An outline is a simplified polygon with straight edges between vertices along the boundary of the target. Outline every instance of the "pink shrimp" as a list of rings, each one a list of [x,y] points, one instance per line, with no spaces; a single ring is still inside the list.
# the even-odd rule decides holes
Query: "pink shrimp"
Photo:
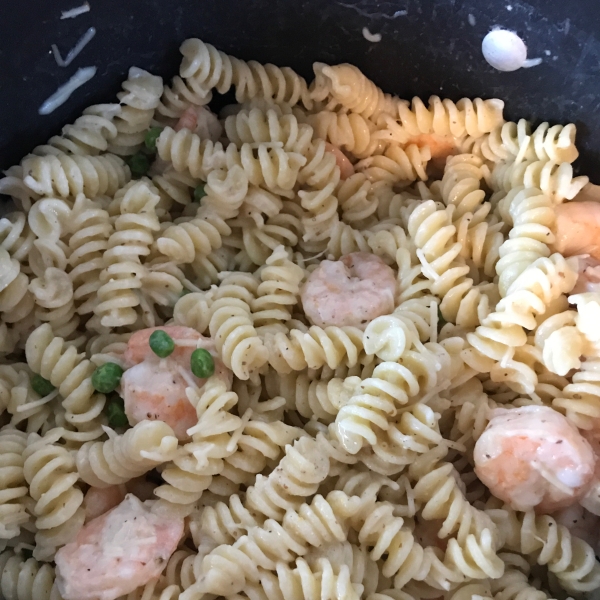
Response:
[[[106,488],[91,487],[86,493],[84,499],[83,506],[85,510],[86,518],[86,523],[105,513],[122,502],[127,492],[124,485],[114,485]]]
[[[567,256],[582,255],[586,254],[597,260],[600,260],[600,202],[586,201],[570,201],[556,207],[556,235],[553,250]]]
[[[185,128],[199,135],[201,139],[209,139],[214,142],[218,141],[222,134],[223,130],[220,122],[215,114],[203,106],[190,105],[184,112],[175,126],[175,132]]]
[[[64,600],[114,600],[129,593],[159,576],[184,534],[184,521],[182,517],[168,514],[154,514],[148,503],[143,503],[130,494],[116,507],[86,524],[79,532],[75,540],[62,547],[55,556],[57,586]]]
[[[475,472],[492,493],[515,509],[524,511],[534,508],[541,513],[550,512],[572,505],[585,495],[593,479],[596,459],[589,443],[563,415],[546,406],[527,406],[513,409],[496,409],[486,429],[477,442],[474,449]]]
[[[431,160],[428,166],[432,170],[432,174],[442,175],[448,157],[458,153],[458,146],[456,138],[450,135],[430,134],[421,134],[416,136],[412,136],[408,141],[406,145],[414,144],[421,148],[428,147],[431,153]]]
[[[348,178],[355,173],[354,167],[347,156],[337,147],[327,142],[326,142],[325,146],[326,146],[327,151],[334,155],[336,159],[336,163],[340,170],[340,176],[343,181]]]
[[[378,257],[371,254],[358,252],[346,255],[337,261],[324,260],[309,276],[301,291],[301,299],[306,315],[313,324],[323,327],[332,325],[341,326],[354,326],[364,329],[369,322],[379,316],[392,313],[394,306],[394,297],[396,286],[396,278],[393,270]]]
[[[600,261],[597,260],[588,255],[582,255],[577,257],[578,259],[578,278],[575,287],[570,293],[575,294],[590,292],[600,292]]]
[[[122,376],[120,388],[129,422],[132,426],[145,419],[161,420],[171,426],[179,440],[187,439],[187,430],[197,423],[196,411],[185,395],[190,380],[200,387],[205,381],[192,375],[190,364],[191,355],[196,348],[205,348],[212,354],[215,362],[215,373],[230,383],[232,378],[231,373],[217,356],[213,342],[193,329],[179,326],[168,326],[141,330],[134,333],[129,340],[124,356],[125,365],[130,366]],[[162,330],[171,336],[176,343],[175,351],[164,360],[154,354],[149,345],[150,335],[156,330]]]

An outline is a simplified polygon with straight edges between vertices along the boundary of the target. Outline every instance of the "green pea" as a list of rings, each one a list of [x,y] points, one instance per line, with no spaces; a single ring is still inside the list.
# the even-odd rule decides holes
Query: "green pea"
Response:
[[[205,184],[200,184],[195,188],[194,193],[194,201],[199,202],[201,202],[201,199],[205,197],[207,194],[205,190]]]
[[[95,390],[101,393],[106,394],[114,391],[119,384],[124,371],[119,364],[108,362],[96,368],[92,376],[92,384]]]
[[[156,330],[150,335],[149,344],[152,351],[161,358],[166,358],[175,350],[175,344],[172,338],[163,330]]]
[[[146,148],[151,151],[156,151],[156,143],[158,138],[163,130],[161,127],[151,127],[146,133],[144,141]]]
[[[107,403],[105,409],[108,419],[109,426],[113,429],[127,427],[129,424],[128,419],[125,412],[123,399],[117,395],[114,395]]]
[[[208,378],[214,373],[215,369],[214,360],[210,352],[203,348],[199,348],[194,351],[191,356],[191,370],[194,375],[199,378]]]
[[[146,175],[150,168],[151,164],[149,158],[144,154],[139,152],[127,158],[127,162],[130,168],[133,177],[138,178]]]
[[[41,396],[44,397],[50,394],[56,389],[51,382],[47,380],[38,374],[34,374],[31,378],[31,383],[33,390]]]

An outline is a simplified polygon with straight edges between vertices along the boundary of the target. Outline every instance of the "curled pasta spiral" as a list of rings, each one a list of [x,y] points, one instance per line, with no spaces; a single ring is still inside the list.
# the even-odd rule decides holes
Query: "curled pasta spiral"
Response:
[[[574,374],[571,381],[552,400],[552,406],[566,415],[577,427],[587,430],[595,428],[597,421],[600,417],[600,359],[593,357],[582,363],[579,371]]]
[[[256,186],[251,185],[239,211],[242,217],[251,219],[256,225],[256,227],[261,228],[265,225],[265,216],[268,218],[276,216],[283,209],[283,203],[280,197]]]
[[[364,117],[376,119],[382,113],[393,115],[397,114],[398,106],[400,100],[384,93],[355,66],[348,64],[343,64],[332,66],[318,62],[313,65],[315,79],[311,87],[311,95],[313,99],[318,100],[333,99],[327,104],[328,109],[336,109],[341,107],[352,112],[358,113]]]
[[[378,196],[373,193],[372,186],[365,174],[361,173],[355,173],[345,180],[340,182],[336,190],[336,195],[338,199],[342,213],[342,219],[347,223],[351,224],[363,222],[377,211],[379,200]]]
[[[301,168],[306,162],[306,157],[295,152],[286,152],[283,148],[273,147],[269,144],[260,144],[255,148],[253,144],[243,144],[239,149],[233,144],[229,144],[225,151],[219,142],[215,144],[209,140],[201,141],[199,136],[186,129],[176,132],[167,126],[161,133],[157,141],[157,150],[161,159],[171,161],[176,171],[181,172],[188,170],[194,178],[206,179],[210,171],[216,169],[227,169],[237,165],[243,168],[250,183],[259,186],[263,185],[273,191],[290,191],[294,186]]]
[[[9,425],[0,429],[0,539],[10,539],[19,535],[21,525],[29,521],[25,501],[28,494],[28,490],[23,468],[24,463],[23,452],[27,444],[27,435]]]
[[[193,191],[197,186],[199,182],[188,173],[184,172],[178,172],[172,169],[168,169],[163,173],[152,176],[152,182],[157,189],[161,197],[161,203],[165,202],[169,203],[173,201],[184,206],[191,204]]]
[[[274,470],[267,477],[258,474],[254,485],[246,491],[246,506],[257,513],[281,522],[286,510],[297,510],[304,502],[305,496],[312,496],[329,474],[334,460],[350,463],[355,461],[337,445],[328,440],[323,434],[318,434],[316,439],[309,437],[302,437],[293,444],[286,447],[285,455]]]
[[[158,465],[172,460],[177,448],[177,439],[168,425],[161,421],[141,421],[121,435],[109,430],[110,438],[105,441],[89,442],[83,445],[78,451],[75,459],[79,476],[84,481],[90,485],[103,488],[124,483],[147,472]]]
[[[28,364],[32,370],[51,382],[58,390],[63,399],[62,404],[66,412],[65,418],[79,431],[87,432],[97,438],[103,433],[100,424],[100,418],[105,402],[105,396],[96,393],[91,382],[91,377],[95,369],[94,364],[84,358],[85,354],[78,354],[75,347],[66,344],[64,339],[55,337],[49,324],[43,324],[30,334],[25,349]]]
[[[195,540],[210,538],[217,544],[233,544],[241,535],[264,522],[264,518],[256,514],[245,506],[239,495],[232,495],[226,504],[220,501],[213,506],[206,506],[200,515],[200,519],[196,521],[191,516],[190,528]]]
[[[499,578],[490,582],[493,598],[499,600],[550,600],[550,597],[544,592],[532,586],[527,575],[519,570],[514,568],[510,568]]]
[[[101,285],[99,277],[104,267],[103,253],[108,247],[108,242],[112,229],[108,212],[96,206],[97,205],[82,194],[77,196],[69,220],[69,230],[71,234],[69,241],[70,254],[69,261],[71,268],[69,275],[73,283],[74,291],[73,298],[78,305],[77,312],[84,315],[93,312],[95,301],[95,295]]]
[[[480,536],[485,529],[492,533],[496,546],[499,547],[499,535],[495,524],[487,514],[471,505],[464,495],[457,482],[458,474],[451,463],[445,462],[441,459],[448,450],[442,446],[438,446],[415,460],[409,468],[409,476],[415,483],[414,489],[415,499],[422,503],[421,516],[426,520],[439,519],[443,521],[437,536],[443,539],[453,534],[461,545],[466,543],[468,536],[472,534]]]
[[[370,233],[355,228],[350,225],[336,219],[329,232],[330,236],[327,242],[326,249],[328,259],[337,260],[343,255],[355,252],[369,252],[368,238]]]
[[[413,98],[412,105],[405,101],[397,101],[397,115],[402,126],[411,137],[423,134],[451,135],[457,137],[467,135],[477,138],[493,130],[504,122],[502,114],[504,102],[498,99],[483,100],[479,98],[472,100],[464,98],[455,103],[448,99],[441,100],[438,96],[431,96],[428,107],[417,97]]]
[[[553,230],[555,222],[555,216],[552,200],[538,188],[530,188],[516,187],[509,192],[499,205],[500,213],[504,221],[512,227],[509,237],[498,250],[500,258],[496,264],[496,268],[499,278],[499,287],[502,297],[506,295],[507,290],[517,277],[538,258],[550,256],[549,246],[554,240]]]
[[[38,146],[33,150],[33,154],[43,156],[61,153],[79,155],[96,155],[107,151],[109,143],[116,137],[118,132],[112,118],[104,114],[89,114],[85,114],[77,119],[74,123],[63,126],[61,135],[52,137],[45,145]]]
[[[33,191],[44,196],[52,196],[57,195],[63,198],[83,193],[89,198],[93,198],[99,195],[114,195],[117,190],[131,179],[131,174],[129,168],[120,157],[109,154],[95,157],[91,156],[67,155],[63,153],[41,157],[31,156],[23,160],[23,168],[26,174],[23,182]]]
[[[493,287],[488,285],[475,286],[471,278],[466,277],[470,270],[468,266],[458,258],[462,250],[462,245],[455,240],[456,228],[452,223],[452,210],[438,208],[433,200],[428,200],[415,206],[410,215],[408,222],[408,230],[417,248],[417,254],[423,264],[423,272],[431,281],[430,288],[433,293],[441,298],[440,309],[444,318],[448,321],[467,328],[475,327],[487,316],[496,300]]]
[[[345,541],[348,528],[336,513],[351,513],[356,511],[359,502],[358,498],[350,499],[342,492],[331,492],[326,500],[318,494],[309,505],[304,503],[298,511],[287,511],[282,525],[270,518],[260,527],[251,528],[247,535],[242,536],[231,546],[219,546],[207,555],[202,562],[197,587],[211,593],[225,593],[230,594],[240,592],[250,582],[258,584],[259,580],[257,567],[274,571],[280,561],[290,562],[306,552],[309,546],[319,546],[336,541],[341,542]]]
[[[117,136],[109,142],[108,151],[121,156],[135,154],[143,144],[145,134],[151,124],[154,115],[154,111],[159,104],[163,91],[162,79],[136,67],[132,67],[129,71],[127,80],[122,84],[123,90],[116,95],[119,101],[118,111],[113,121],[117,130]],[[95,109],[91,106],[90,112]]]
[[[575,145],[576,126],[574,124],[550,126],[547,122],[540,124],[532,133],[530,125],[524,118],[517,123],[507,122],[497,127],[479,141],[479,148],[485,159],[494,162],[524,160],[529,161],[533,160],[550,161],[557,163],[567,162],[572,164],[579,154]]]
[[[310,115],[306,119],[307,123],[313,128],[315,137],[320,138],[343,150],[351,153],[358,158],[364,158],[378,153],[381,144],[380,140],[372,136],[376,128],[373,122],[356,113],[343,114],[332,111],[321,111]]]
[[[25,558],[22,554],[9,550],[0,553],[0,589],[4,598],[8,600],[61,600],[61,595],[56,586],[54,568],[46,562],[39,562],[34,558]]]
[[[55,443],[61,433],[60,429],[49,432],[43,438],[36,434],[31,434],[23,454],[25,479],[29,485],[30,496],[36,502],[33,512],[36,516],[35,525],[37,529],[34,557],[43,560],[51,559],[54,555],[56,548],[71,541],[83,525],[86,513],[82,507],[83,493],[76,485],[79,479],[74,458],[66,448]]]
[[[37,307],[35,314],[40,321],[49,323],[57,336],[69,339],[79,325],[79,318],[76,314],[73,296],[73,284],[68,274],[63,270],[53,267],[46,269],[42,277],[38,277],[31,282],[29,288],[35,299]]]
[[[141,288],[144,269],[140,259],[150,253],[150,247],[154,240],[153,232],[159,230],[160,226],[154,209],[161,198],[148,180],[140,180],[127,185],[116,195],[121,201],[120,214],[115,221],[115,229],[108,241],[108,249],[103,253],[104,269],[100,274],[101,285],[97,291],[98,301],[93,311],[104,327],[132,325],[137,319],[136,307],[141,303],[136,291]]]
[[[372,181],[385,181],[390,183],[405,182],[411,182],[418,179],[427,180],[426,166],[431,158],[431,152],[428,146],[420,147],[415,144],[411,144],[403,148],[396,145],[390,146],[382,155],[372,156],[363,159],[356,164],[356,170],[363,173]]]
[[[280,213],[267,220],[263,227],[244,227],[242,232],[243,248],[252,262],[257,265],[262,265],[277,246],[282,245],[294,248],[299,242],[304,230],[301,222],[304,212],[299,205],[291,201],[284,201]]]
[[[0,311],[2,313],[2,319],[8,323],[12,323],[20,321],[26,317],[31,313],[34,307],[34,298],[28,289],[29,283],[29,279],[27,275],[21,271],[20,263],[15,259],[4,249],[0,247]]]
[[[354,394],[337,415],[335,424],[336,434],[347,451],[355,455],[366,444],[374,447],[378,442],[378,433],[389,428],[389,420],[396,415],[398,408],[420,393],[425,393],[435,388],[448,383],[451,378],[449,367],[452,360],[444,345],[428,342],[421,349],[407,351],[397,362],[384,362],[376,367],[371,377],[362,381]]]
[[[576,311],[567,310],[545,319],[538,327],[535,333],[535,345],[542,353],[542,359],[545,366],[553,373],[564,376],[572,369],[579,369],[581,365],[580,357],[584,354],[584,339],[575,325],[577,315]]]
[[[237,490],[240,485],[249,485],[253,483],[256,475],[265,469],[269,461],[275,461],[279,459],[285,447],[301,436],[303,430],[278,422],[267,423],[255,419],[251,420],[242,425],[241,432],[237,441],[237,449],[224,458],[224,467],[220,474],[214,478],[210,490],[222,496]]]
[[[172,80],[171,84],[164,86],[163,93],[154,115],[155,119],[158,123],[171,125],[174,120],[178,120],[188,107],[192,105],[197,106],[203,106],[209,103],[212,98],[212,93],[201,85],[190,79],[185,80],[176,75]]]
[[[262,65],[254,61],[246,62],[226,54],[196,38],[185,40],[180,48],[183,58],[180,70],[181,77],[207,90],[214,88],[220,93],[225,93],[234,85],[236,89],[236,100],[240,103],[256,98],[263,98],[279,104],[295,105],[300,102],[307,108],[312,108],[312,103],[305,80],[288,67],[280,68],[270,64]]]
[[[468,365],[479,372],[490,372],[493,381],[502,381],[520,393],[532,393],[538,380],[533,367],[523,362],[515,355],[515,350],[525,346],[527,340],[523,327],[534,329],[536,325],[535,316],[543,313],[558,297],[571,289],[575,283],[575,274],[568,261],[557,253],[548,258],[539,258],[516,279],[508,289],[506,296],[497,304],[495,312],[491,313],[474,332],[466,334],[470,347],[463,352],[463,358]]]
[[[256,297],[251,303],[254,325],[260,327],[288,321],[291,317],[291,311],[298,302],[301,282],[304,277],[303,269],[291,261],[288,253],[283,246],[278,246],[266,261],[264,266],[258,271],[261,281],[257,289]]]
[[[179,263],[192,263],[198,258],[208,255],[213,250],[221,247],[222,237],[231,234],[231,229],[220,216],[201,207],[196,214],[196,218],[169,226],[156,241],[156,245],[159,251],[169,258]]]
[[[274,107],[264,112],[257,108],[248,110],[243,110],[226,118],[225,123],[225,131],[229,140],[239,146],[245,143],[272,143],[281,144],[285,151],[305,154],[310,146],[313,134],[313,130],[309,124],[299,123],[297,118],[292,114],[283,114]]]
[[[571,592],[588,592],[597,588],[600,584],[600,564],[596,559],[593,549],[584,541],[572,535],[566,527],[557,523],[550,515],[535,515],[533,511],[518,513],[507,507],[487,511],[505,537],[505,547],[509,550],[532,556],[538,564],[548,566],[549,571],[555,575],[563,588]]]
[[[560,203],[566,199],[572,200],[590,180],[587,176],[574,177],[572,164],[566,162],[558,163],[547,160],[535,160],[516,163],[503,163],[496,165],[492,173],[492,187],[506,193],[515,187],[522,186],[526,188],[537,188],[550,197],[555,205]]]
[[[351,367],[357,364],[363,348],[363,333],[360,329],[353,327],[337,327],[331,326],[324,328],[312,326],[305,332],[298,329],[293,329],[287,334],[281,332],[267,335],[265,339],[265,345],[268,351],[268,363],[279,373],[285,374],[294,371],[300,371],[306,368],[320,368],[326,365],[333,369],[343,364]]]
[[[17,211],[8,214],[0,220],[0,247],[8,251],[12,258],[22,262],[27,259],[37,234],[39,237],[43,232],[33,230],[29,224],[26,216],[23,212]],[[66,207],[59,201],[54,201],[51,208],[55,209],[61,213],[61,221],[68,212],[68,207]],[[32,207],[29,214],[37,209]],[[38,202],[33,205],[35,206],[40,203]],[[54,234],[56,237],[56,230]]]
[[[355,379],[350,380],[339,377],[314,379],[306,372],[293,372],[289,374],[283,375],[271,370],[265,377],[265,385],[271,397],[281,396],[287,400],[287,409],[296,409],[300,415],[308,419],[315,418],[327,424],[333,421],[339,410],[347,401],[354,390]]]
[[[212,376],[201,389],[187,388],[186,393],[191,404],[195,406],[198,417],[198,423],[188,431],[194,441],[185,445],[183,449],[163,471],[162,476],[166,483],[155,490],[156,495],[170,504],[169,509],[177,508],[187,513],[191,512],[193,505],[211,484],[214,476],[222,472],[225,466],[224,459],[230,456],[236,449],[240,430],[243,426],[243,420],[228,412],[238,403],[238,397],[234,392],[228,391],[225,382]]]
[[[211,337],[215,340],[216,348],[227,367],[232,369],[235,375],[241,379],[246,380],[267,361],[268,355],[267,349],[257,334],[252,321],[250,305],[255,296],[257,283],[254,277],[236,274],[225,278],[219,287],[211,307],[209,327]]]

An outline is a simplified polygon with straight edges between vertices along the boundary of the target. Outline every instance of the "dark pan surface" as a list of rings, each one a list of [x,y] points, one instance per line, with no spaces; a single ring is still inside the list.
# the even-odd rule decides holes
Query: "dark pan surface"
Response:
[[[314,0],[90,0],[91,12],[73,19],[60,20],[61,11],[79,5],[80,0],[2,2],[0,25],[0,169],[15,163],[35,145],[43,142],[92,103],[112,101],[130,65],[139,66],[167,77],[176,73],[180,58],[178,48],[183,38],[195,36],[241,58],[292,66],[308,78],[313,60],[354,63],[386,90],[404,96],[439,94],[456,100],[462,96],[500,97],[506,101],[506,118],[526,117],[535,121],[576,122],[581,153],[580,170],[599,183],[596,173],[600,164],[600,21],[595,0],[534,0],[530,2],[469,0],[330,1]],[[480,50],[481,40],[494,24],[513,29],[528,43],[530,57],[543,57],[541,66],[503,74],[486,65]],[[39,116],[38,107],[79,68],[92,65],[99,69],[95,78],[74,94],[68,102],[49,116]],[[49,50],[54,42],[64,55],[92,24],[97,30],[97,36],[68,68],[58,68]],[[361,35],[364,25],[384,38],[378,43],[369,43]]]

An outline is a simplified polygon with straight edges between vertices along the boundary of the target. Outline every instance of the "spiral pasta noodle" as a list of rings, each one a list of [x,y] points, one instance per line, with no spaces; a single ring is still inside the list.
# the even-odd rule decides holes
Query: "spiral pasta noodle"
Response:
[[[122,85],[123,90],[116,95],[119,101],[118,110],[113,121],[117,131],[116,137],[109,142],[108,151],[121,156],[134,155],[141,147],[144,141],[145,132],[149,128],[163,92],[163,86],[162,79],[136,67],[131,67],[128,73],[128,77]]]
[[[0,247],[0,264],[2,264],[0,282],[0,311],[2,314],[2,319],[8,323],[19,321],[27,317],[32,311],[34,307],[34,299],[28,289],[29,283],[29,279],[26,274],[21,271],[19,262],[15,259],[10,257],[9,253],[4,249]]]
[[[91,106],[90,114],[85,114],[77,119],[73,124],[66,125],[62,128],[61,135],[51,137],[47,143],[37,147],[33,150],[33,154],[40,156],[52,155],[61,153],[77,155],[97,155],[108,150],[109,143],[118,135],[117,127],[108,114],[93,114],[95,108]]]
[[[168,425],[160,421],[141,421],[122,435],[111,432],[109,440],[104,441],[88,442],[79,449],[75,459],[78,473],[82,480],[90,485],[101,488],[120,484],[143,474],[158,465],[167,462],[173,458],[177,445],[177,439]]]
[[[305,154],[311,142],[313,135],[313,130],[309,124],[302,123],[292,114],[282,114],[274,108],[268,109],[265,113],[256,107],[248,111],[244,110],[225,119],[225,131],[229,140],[239,146],[248,143],[258,144],[263,143],[281,144],[285,151]]]
[[[257,286],[252,277],[246,278],[240,276],[232,275],[222,281],[211,307],[209,330],[226,365],[241,379],[246,380],[267,361],[268,355],[267,349],[257,334],[253,324],[250,305],[255,296]],[[246,287],[249,281],[251,288]]]
[[[0,247],[8,251],[12,258],[21,261],[27,260],[36,236],[43,232],[33,230],[29,222],[29,216],[35,209],[31,207],[28,217],[24,213],[19,211],[10,213],[4,216],[0,221]],[[69,208],[59,202],[52,202],[51,210],[61,213],[63,219]],[[33,206],[39,205],[39,200]]]
[[[123,326],[135,323],[137,316],[136,308],[141,302],[135,290],[141,288],[144,269],[141,263],[141,258],[148,255],[154,239],[152,232],[160,230],[160,226],[155,213],[155,208],[160,198],[151,184],[142,180],[127,185],[119,191],[122,198],[120,214],[115,221],[115,230],[108,239],[107,248],[103,255],[104,268],[99,277],[101,284],[97,292],[98,302],[93,309],[102,326]]]
[[[61,600],[61,596],[55,584],[55,577],[54,568],[46,562],[39,562],[34,558],[26,558],[21,554],[8,549],[0,554],[0,589],[6,600]]]
[[[83,525],[86,511],[82,508],[83,492],[75,485],[79,478],[74,458],[66,448],[55,443],[61,433],[60,429],[43,437],[31,433],[23,454],[24,463],[23,470],[25,478],[29,486],[29,494],[36,504],[33,511],[36,516],[35,524],[37,529],[34,557],[40,560],[46,560],[53,557],[57,548],[71,541]]]
[[[24,501],[28,493],[23,467],[24,462],[23,452],[27,444],[27,435],[9,425],[0,429],[0,539],[10,539],[18,536],[22,524],[26,523],[29,519]]]
[[[212,94],[210,90],[206,89],[201,85],[190,79],[185,80],[178,76],[174,76],[170,85],[165,85],[163,91],[162,96],[154,114],[154,120],[161,124],[172,124],[173,120],[179,119],[189,106],[204,106],[209,103],[212,98]]]
[[[492,171],[492,185],[506,193],[515,187],[522,186],[526,188],[538,188],[550,197],[555,205],[560,203],[566,199],[572,200],[589,181],[587,176],[573,177],[573,166],[567,162],[557,163],[547,160],[534,160],[515,163],[498,164]]]
[[[32,370],[51,382],[58,390],[63,399],[62,404],[66,412],[66,418],[78,431],[86,432],[94,438],[101,435],[100,422],[98,418],[101,414],[105,403],[105,397],[101,394],[96,393],[91,382],[91,377],[95,367],[89,360],[85,359],[83,354],[78,354],[76,348],[66,344],[62,338],[54,336],[50,324],[44,324],[37,328],[28,338],[25,350],[28,364]]]
[[[131,179],[131,174],[128,166],[117,156],[109,154],[95,157],[91,156],[67,155],[63,153],[40,157],[32,156],[23,160],[23,168],[27,175],[24,179],[24,183],[33,191],[44,196],[58,196],[64,198],[82,193],[91,198],[101,195],[114,195],[116,191]]]
[[[533,160],[552,161],[556,163],[573,163],[579,154],[575,145],[576,126],[574,124],[550,126],[547,122],[541,123],[532,133],[530,125],[525,119],[520,119],[517,123],[507,122],[497,127],[478,141],[481,153],[487,160],[494,162],[524,160],[528,161]]]
[[[236,100],[240,103],[253,98],[264,98],[279,104],[295,105],[300,102],[309,109],[312,103],[305,80],[288,67],[280,68],[272,64],[262,65],[254,61],[246,62],[219,51],[210,44],[206,44],[199,39],[193,38],[185,41],[179,49],[184,57],[180,70],[181,77],[208,90],[214,88],[220,93],[226,93],[233,85],[236,89]]]
[[[252,315],[255,327],[269,326],[274,323],[287,322],[291,317],[291,311],[298,301],[300,292],[300,283],[304,277],[304,270],[293,263],[283,246],[278,246],[266,261],[264,267],[259,270],[261,282],[257,288],[256,297],[251,304]]]
[[[382,144],[373,134],[376,128],[373,123],[359,114],[355,113],[344,114],[331,111],[321,111],[307,117],[307,122],[314,130],[314,135],[345,151],[349,152],[358,158],[365,158],[377,152]]]
[[[593,549],[584,541],[571,535],[566,527],[557,523],[550,515],[536,515],[531,511],[519,513],[506,508],[487,511],[502,530],[505,540],[505,547],[509,550],[533,556],[538,564],[548,566],[549,571],[555,575],[566,590],[574,592],[586,592],[597,588],[600,580],[600,566],[595,558]]]

